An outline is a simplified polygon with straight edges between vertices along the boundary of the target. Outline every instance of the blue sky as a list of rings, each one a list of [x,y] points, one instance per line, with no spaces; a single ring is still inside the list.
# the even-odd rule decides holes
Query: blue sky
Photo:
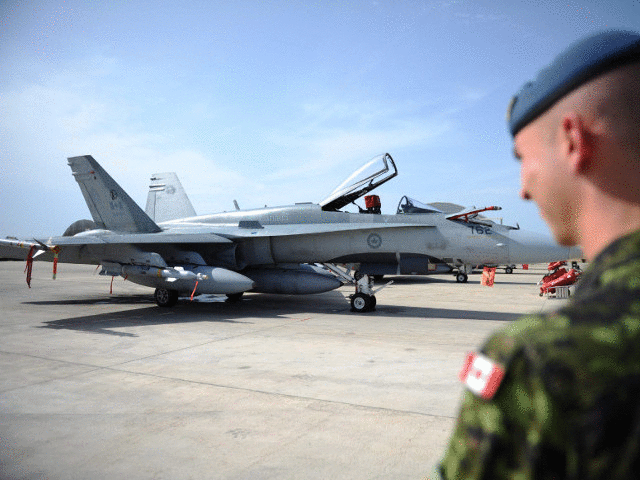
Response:
[[[509,0],[481,1],[191,1],[177,7],[174,1],[0,1],[0,203],[0,236],[60,235],[73,220],[91,217],[65,158],[91,153],[144,209],[150,174],[168,171],[177,172],[199,215],[233,209],[234,198],[243,209],[321,200],[360,164],[381,153],[389,152],[398,164],[399,176],[379,189],[384,213],[392,213],[404,193],[424,202],[449,201],[469,206],[501,205],[503,221],[536,231],[547,232],[535,206],[519,199],[519,171],[505,123],[505,113],[510,97],[568,44],[592,32],[609,28],[640,29],[640,0],[615,0],[610,2]]]

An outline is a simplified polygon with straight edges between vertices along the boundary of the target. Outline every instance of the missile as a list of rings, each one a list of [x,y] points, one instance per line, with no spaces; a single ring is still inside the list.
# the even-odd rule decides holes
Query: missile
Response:
[[[170,282],[174,282],[180,280],[194,280],[203,281],[207,279],[206,275],[181,268],[159,268],[135,265],[123,265],[120,270],[120,275],[124,277],[140,275],[154,276],[158,278],[163,278]]]
[[[136,283],[156,288],[168,288],[183,293],[212,294],[230,294],[243,292],[252,289],[254,285],[254,281],[244,275],[224,268],[208,266],[201,266],[188,270],[181,267],[172,267],[162,268],[134,265],[127,265],[109,264],[102,267],[101,275],[120,275]]]

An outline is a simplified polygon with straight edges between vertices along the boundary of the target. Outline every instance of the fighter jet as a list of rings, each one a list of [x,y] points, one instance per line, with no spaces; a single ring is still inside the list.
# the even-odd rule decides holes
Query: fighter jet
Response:
[[[434,207],[425,207],[404,196],[395,215],[382,215],[378,199],[375,195],[365,197],[366,205],[355,214],[341,210],[397,175],[397,167],[388,153],[373,158],[350,176],[321,202],[250,210],[237,210],[198,217],[174,173],[153,175],[145,212],[140,208],[91,155],[68,158],[68,163],[85,199],[93,220],[83,220],[73,223],[62,236],[26,241],[11,239],[0,240],[0,256],[15,256],[15,249],[27,249],[27,283],[30,283],[30,269],[34,258],[54,261],[54,275],[57,262],[101,265],[101,275],[121,276],[132,282],[154,288],[155,302],[162,307],[172,307],[181,295],[224,294],[231,300],[239,300],[244,292],[292,294],[311,294],[329,291],[348,283],[356,286],[350,302],[353,312],[366,312],[375,308],[376,300],[372,274],[430,273],[456,268],[466,276],[466,266],[491,263],[500,264],[545,262],[580,257],[579,251],[559,247],[548,240],[511,227],[501,228],[478,217],[479,210],[448,214]]]

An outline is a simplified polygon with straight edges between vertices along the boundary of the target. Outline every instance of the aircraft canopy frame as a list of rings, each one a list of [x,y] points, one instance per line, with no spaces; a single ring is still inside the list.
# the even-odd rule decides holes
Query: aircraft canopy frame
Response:
[[[414,199],[405,195],[400,200],[395,214],[414,214],[437,213],[443,213],[443,211]]]
[[[367,162],[354,172],[345,180],[326,198],[319,203],[324,211],[338,211],[342,208],[395,177],[398,173],[395,163],[389,153],[385,153],[377,156]]]

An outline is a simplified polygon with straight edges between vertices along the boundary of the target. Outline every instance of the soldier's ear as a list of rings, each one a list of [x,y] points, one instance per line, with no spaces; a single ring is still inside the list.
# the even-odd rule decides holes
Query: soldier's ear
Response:
[[[560,131],[558,136],[560,144],[561,152],[568,162],[568,165],[572,172],[580,176],[589,170],[593,153],[593,140],[590,132],[586,126],[582,118],[577,114],[572,112],[563,116],[559,126]]]

